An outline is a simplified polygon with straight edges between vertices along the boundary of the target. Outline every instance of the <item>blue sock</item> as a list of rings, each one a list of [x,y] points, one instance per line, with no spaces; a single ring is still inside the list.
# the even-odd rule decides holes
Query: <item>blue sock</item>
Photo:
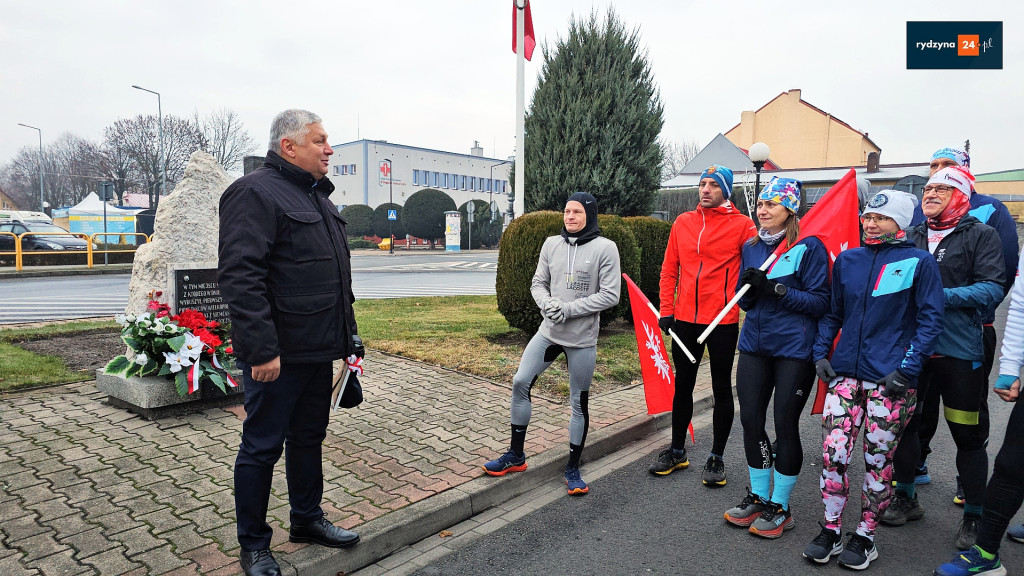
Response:
[[[770,486],[772,471],[770,468],[766,469],[754,468],[748,466],[752,493],[763,501],[767,500],[770,493]]]
[[[983,505],[972,505],[965,503],[964,506],[964,515],[970,514],[981,518],[984,509]]]
[[[790,495],[794,487],[797,480],[797,476],[790,476],[781,474],[776,470],[774,473],[774,489],[771,500],[773,502],[780,505],[784,510],[788,510],[788,506]]]
[[[905,495],[909,498],[914,498],[916,494],[916,488],[914,482],[906,483],[897,482],[896,487],[896,491]]]

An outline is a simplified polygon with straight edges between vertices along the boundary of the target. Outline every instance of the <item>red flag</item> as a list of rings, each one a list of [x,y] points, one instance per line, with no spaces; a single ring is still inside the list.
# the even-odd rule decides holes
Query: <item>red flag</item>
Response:
[[[526,0],[525,6],[524,23],[524,48],[525,46],[524,56],[526,60],[531,60],[534,49],[536,45],[530,5],[529,0]],[[513,18],[512,51],[518,54],[517,49],[517,16],[516,12],[518,8],[516,6],[518,0],[513,0]]]
[[[649,305],[649,301],[627,274],[623,274],[627,284],[635,328],[648,414],[655,414],[671,411],[674,391],[674,378],[666,349],[658,323],[658,318]]]
[[[800,239],[810,236],[816,236],[822,241],[829,254],[829,268],[830,272],[839,253],[851,247],[860,247],[860,231],[858,219],[858,201],[855,169],[851,168],[800,220]],[[811,414],[822,414],[824,401],[828,388],[827,384],[819,380],[815,400],[811,409]],[[782,243],[776,253],[781,254],[786,243]]]
[[[858,217],[858,201],[855,169],[851,168],[800,220],[800,232],[798,241],[809,236],[815,236],[822,241],[829,254],[829,265],[830,273],[833,264],[839,253],[851,247],[860,247],[860,231]],[[775,252],[779,256],[789,248],[788,243],[781,243]]]

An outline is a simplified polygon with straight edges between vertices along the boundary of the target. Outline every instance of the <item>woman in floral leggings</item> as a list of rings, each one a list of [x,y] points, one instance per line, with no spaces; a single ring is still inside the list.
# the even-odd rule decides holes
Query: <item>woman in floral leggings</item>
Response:
[[[826,563],[838,553],[840,566],[863,570],[878,556],[874,543],[874,530],[891,497],[892,457],[903,429],[915,407],[917,378],[941,330],[943,295],[938,267],[928,252],[918,249],[906,239],[904,229],[909,225],[917,199],[907,193],[883,189],[866,204],[862,218],[864,247],[843,251],[834,262],[831,290],[831,308],[821,320],[813,351],[818,376],[830,384],[823,411],[823,465],[820,483],[825,510],[821,533],[805,548],[803,555],[816,563]],[[863,447],[866,472],[863,484],[861,519],[844,548],[841,537],[841,519],[849,494],[848,468],[862,424],[865,432]],[[830,361],[828,355],[841,328],[841,333]]]

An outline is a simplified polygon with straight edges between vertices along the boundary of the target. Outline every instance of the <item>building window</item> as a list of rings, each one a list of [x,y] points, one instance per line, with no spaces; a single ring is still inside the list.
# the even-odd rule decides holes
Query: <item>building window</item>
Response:
[[[340,175],[340,166],[336,165],[335,167],[334,165],[334,175],[336,176]]]
[[[419,185],[419,179],[420,171],[414,169],[413,172],[413,184],[415,185]]]
[[[356,165],[354,164],[350,164],[349,167],[349,174],[354,175],[356,174]]]
[[[476,191],[477,180],[476,177],[470,177],[470,190],[472,191]]]
[[[347,175],[348,171],[348,166],[346,165],[342,165],[341,168],[341,175]]]
[[[431,185],[436,188],[438,185],[438,179],[439,173],[437,172],[432,172],[432,183]]]

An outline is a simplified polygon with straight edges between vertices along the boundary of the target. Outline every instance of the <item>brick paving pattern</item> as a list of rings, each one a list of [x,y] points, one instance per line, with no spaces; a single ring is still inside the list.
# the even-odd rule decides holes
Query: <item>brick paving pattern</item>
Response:
[[[0,396],[0,575],[27,574],[240,574],[235,527],[232,471],[244,414],[240,406],[151,421],[105,403],[105,398],[91,382]],[[362,381],[367,400],[358,408],[333,413],[324,448],[324,508],[330,520],[349,529],[482,476],[481,464],[507,449],[509,386],[399,358],[369,353]],[[567,451],[568,405],[534,393],[533,416],[525,448],[529,455],[552,449]],[[642,388],[635,386],[590,399],[592,432],[645,412]],[[307,545],[287,542],[288,502],[282,458],[275,473],[267,520],[274,529],[272,547],[279,560]],[[709,388],[705,365],[697,390]]]

